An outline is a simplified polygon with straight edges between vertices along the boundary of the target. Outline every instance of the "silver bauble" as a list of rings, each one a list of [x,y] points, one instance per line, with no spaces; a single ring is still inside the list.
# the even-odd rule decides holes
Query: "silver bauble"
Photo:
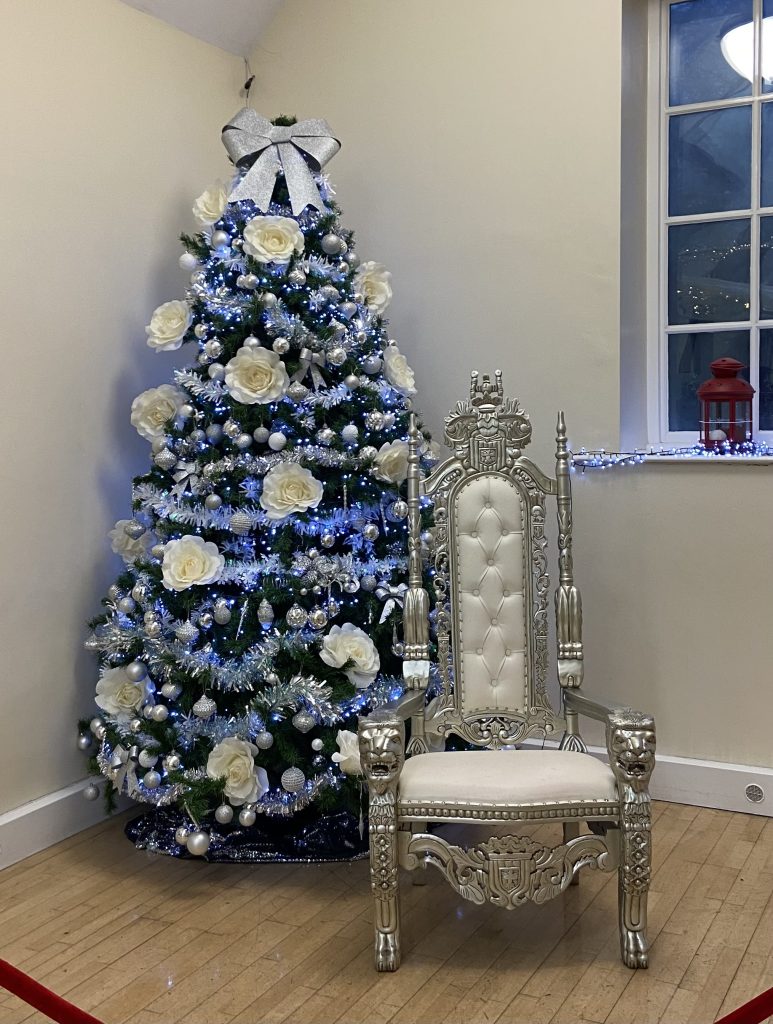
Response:
[[[257,614],[258,620],[262,626],[267,627],[273,623],[275,615],[273,607],[266,598],[262,598],[259,604]]]
[[[308,615],[308,621],[312,628],[319,630],[323,629],[327,623],[328,616],[325,610],[320,607],[314,607]]]
[[[212,233],[211,242],[213,248],[221,248],[227,246],[230,241],[230,237],[224,230],[217,230]]]
[[[321,751],[324,747],[324,742],[321,738],[316,738],[311,741],[311,746],[313,751],[317,752]]]
[[[358,427],[354,423],[349,423],[344,426],[341,431],[341,436],[344,442],[348,444],[355,444],[359,435]]]
[[[398,499],[393,503],[389,509],[389,515],[398,521],[406,518],[408,514],[409,510],[407,503],[402,499]]]
[[[286,614],[286,620],[289,626],[294,629],[300,629],[306,624],[307,618],[307,612],[299,605],[295,602]]]
[[[360,264],[360,259],[358,255],[353,251],[349,250],[347,254],[347,259],[351,268],[355,268]]]
[[[287,445],[287,438],[285,434],[280,431],[276,431],[271,433],[268,439],[268,443],[270,448],[275,451],[280,451]]]
[[[296,267],[288,273],[287,277],[288,283],[296,287],[300,287],[305,284],[307,278],[305,273],[301,268]]]
[[[162,634],[162,628],[161,624],[155,621],[145,625],[145,635],[151,639],[158,639]]]
[[[170,772],[178,770],[181,764],[181,759],[177,753],[172,752],[163,759],[162,764],[165,771]]]
[[[271,686],[275,686],[279,684],[280,680],[278,675],[276,672],[270,671],[265,676],[265,682]]]
[[[214,610],[214,619],[217,624],[224,625],[228,623],[232,616],[231,610],[225,600],[220,599],[215,603]]]
[[[283,789],[290,793],[296,793],[302,789],[306,781],[304,773],[298,767],[290,767],[283,772],[280,780]]]
[[[365,372],[372,375],[378,373],[382,366],[382,359],[377,355],[371,355],[364,359],[362,364]]]
[[[132,598],[127,596],[120,599],[117,603],[117,607],[120,612],[127,615],[132,613],[136,608],[136,603]]]
[[[204,504],[209,511],[214,511],[220,508],[223,503],[222,498],[216,494],[210,494],[205,497]]]
[[[355,292],[352,297],[355,303],[364,303],[364,296],[362,292]]]
[[[180,686],[174,683],[166,682],[161,687],[161,693],[164,698],[175,701],[182,691]]]
[[[262,293],[260,297],[262,302],[265,307],[273,307],[278,302],[277,297],[273,292],[268,291],[263,293]]]
[[[301,732],[305,734],[315,727],[316,723],[314,716],[304,709],[301,709],[292,716],[292,725]]]
[[[335,320],[331,320],[329,323],[329,327],[333,334],[333,337],[339,340],[344,337],[346,333],[346,329],[345,325]]]
[[[253,335],[248,335],[241,344],[245,347],[253,348],[257,347],[261,347],[260,339]]]
[[[213,622],[213,616],[210,612],[206,611],[201,613],[200,613],[198,621],[200,627],[206,629],[210,628]]]
[[[364,591],[371,592],[377,588],[377,578],[373,575],[364,575],[361,580],[361,584]]]
[[[299,381],[294,381],[289,386],[286,393],[291,400],[295,402],[301,402],[309,395],[309,389]]]
[[[144,600],[147,596],[147,590],[144,584],[137,582],[132,589],[131,594],[135,601],[139,602]]]
[[[188,644],[192,644],[199,637],[199,630],[189,620],[180,624],[175,630],[175,636],[181,643]]]
[[[271,432],[265,426],[259,426],[253,432],[253,437],[256,442],[263,444],[267,442]]]
[[[208,376],[213,380],[223,380],[225,373],[225,367],[220,363],[213,363],[207,368]]]
[[[150,550],[150,554],[155,558],[159,560],[163,559],[164,553],[165,544],[159,543],[160,544],[153,545]]]
[[[206,436],[204,430],[197,428],[189,433],[187,440],[194,444],[199,444],[205,442]]]
[[[95,716],[89,723],[89,727],[92,733],[96,735],[97,730],[104,727],[105,724],[103,719],[99,716]]]
[[[245,450],[252,446],[253,440],[252,436],[247,433],[241,433],[236,438],[234,442],[237,447],[241,450]]]
[[[139,733],[142,729],[142,723],[139,718],[135,718],[130,720],[129,725],[130,732],[135,734]]]
[[[143,749],[139,752],[138,759],[138,763],[143,767],[148,769],[153,767],[156,763],[158,759],[158,753],[148,749]]]
[[[239,536],[245,536],[249,534],[252,527],[252,521],[250,516],[246,511],[238,510],[231,515],[229,522],[229,529],[235,534]]]
[[[242,276],[243,282],[242,286],[249,290],[255,290],[259,284],[259,278],[254,274],[250,273]]]
[[[194,326],[194,334],[198,339],[202,339],[206,336],[207,328],[205,324],[200,323]],[[200,278],[203,282],[206,276],[203,271],[200,271]]]
[[[353,374],[350,374],[345,377],[343,382],[345,386],[351,390],[356,390],[360,386],[360,382],[359,377]]]
[[[150,720],[152,718],[154,707],[154,705],[150,704],[145,704],[142,709],[142,716],[146,719]]]
[[[245,827],[250,827],[254,825],[257,817],[255,811],[244,807],[239,814],[239,824]]]
[[[370,430],[381,430],[384,426],[384,415],[379,411],[373,411],[366,414],[365,419],[365,425]]]
[[[82,791],[85,799],[91,801],[98,799],[100,792],[99,787],[94,783],[90,783]]]
[[[352,594],[357,592],[360,588],[359,580],[354,577],[348,577],[343,584],[343,590],[347,593]]]
[[[196,830],[189,835],[187,839],[186,845],[188,852],[195,856],[205,856],[210,846],[210,838],[208,834],[200,830]]]
[[[191,829],[184,825],[180,825],[175,832],[175,840],[179,846],[185,846]]]
[[[160,774],[154,770],[150,770],[144,774],[142,781],[145,787],[149,789],[154,789],[158,788],[161,782]]]
[[[428,530],[421,531],[420,538],[421,542],[426,546],[432,546],[434,539],[432,531]]]
[[[212,358],[216,358],[220,356],[223,350],[223,345],[218,339],[214,338],[205,342],[204,347],[205,353]]]
[[[316,435],[316,440],[321,444],[326,446],[330,445],[335,437],[335,432],[329,427],[325,426],[318,431]]]
[[[347,358],[346,350],[340,346],[335,346],[328,351],[326,358],[328,363],[333,366],[336,367],[343,365]]]
[[[278,337],[273,341],[272,346],[273,351],[280,355],[284,355],[289,351],[290,345],[290,341],[285,337]]]
[[[375,458],[378,453],[377,449],[373,446],[369,445],[360,449],[359,455],[361,462],[368,462]]]
[[[165,704],[157,704],[153,706],[151,716],[152,720],[159,723],[165,721],[169,715],[169,710]]]
[[[167,448],[163,448],[159,453],[154,456],[154,461],[157,466],[163,470],[167,471],[172,468],[177,464],[177,457],[172,451]]]
[[[205,435],[208,441],[212,444],[219,444],[223,437],[223,430],[221,425],[216,423],[208,425],[205,431]]]
[[[273,746],[274,740],[273,735],[264,729],[255,736],[255,745],[262,750],[268,750]]]
[[[94,739],[93,735],[86,733],[78,735],[77,743],[77,747],[80,751],[85,752],[89,751],[93,745]]]
[[[347,261],[341,260],[338,265],[338,271],[342,274],[346,275],[349,271],[350,267]]]
[[[132,519],[124,528],[124,532],[132,539],[140,539],[146,531],[145,525]]]
[[[328,548],[332,547],[335,543],[335,534],[330,531],[324,531],[320,536],[320,542],[323,548]]]
[[[183,419],[189,419],[194,417],[196,413],[195,407],[189,403],[183,403],[178,410],[178,416]]]
[[[180,267],[187,272],[192,272],[198,267],[199,262],[196,256],[192,253],[186,251],[181,254],[178,261]]]
[[[330,598],[327,603],[326,609],[329,617],[332,618],[338,615],[340,611],[340,605],[334,598]]]
[[[204,694],[193,704],[192,711],[195,716],[202,719],[209,719],[217,710],[217,706],[215,701]]]
[[[125,666],[126,675],[133,681],[137,682],[141,681],[147,677],[147,667],[143,661],[136,660]]]
[[[379,527],[374,523],[367,523],[362,530],[362,536],[368,541],[373,542],[379,537]]]
[[[339,306],[339,312],[346,320],[350,320],[357,312],[357,305],[353,302],[348,301],[343,303]]]
[[[239,424],[229,418],[223,425],[223,431],[226,437],[234,440],[242,432]]]
[[[337,235],[331,232],[323,236],[320,243],[323,250],[327,255],[337,255],[341,250],[343,240]]]
[[[234,814],[232,806],[224,803],[218,806],[215,811],[215,817],[219,824],[228,824],[232,821]]]
[[[340,294],[337,288],[331,285],[325,285],[320,290],[321,296],[329,302],[337,302],[340,298]]]

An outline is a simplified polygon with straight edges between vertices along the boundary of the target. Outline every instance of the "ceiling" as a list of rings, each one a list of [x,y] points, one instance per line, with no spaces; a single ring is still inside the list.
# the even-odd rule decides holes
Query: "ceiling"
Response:
[[[239,56],[245,57],[249,55],[280,4],[281,0],[191,0],[122,0],[127,4],[139,10],[162,20],[191,35]]]

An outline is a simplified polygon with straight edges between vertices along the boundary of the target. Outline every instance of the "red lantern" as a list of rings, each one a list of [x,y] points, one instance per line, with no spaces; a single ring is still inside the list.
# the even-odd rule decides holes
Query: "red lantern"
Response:
[[[747,382],[736,375],[746,366],[733,358],[724,357],[711,362],[710,367],[713,377],[699,386],[697,394],[701,404],[701,444],[708,449],[717,449],[727,444],[736,445],[752,441],[752,401],[756,390]]]

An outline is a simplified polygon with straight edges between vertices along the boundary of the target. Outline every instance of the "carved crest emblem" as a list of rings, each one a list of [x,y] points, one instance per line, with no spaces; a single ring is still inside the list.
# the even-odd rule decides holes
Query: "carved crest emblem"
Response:
[[[445,419],[445,430],[447,442],[464,465],[479,471],[495,471],[510,466],[530,441],[532,430],[528,415],[521,409],[518,400],[503,396],[502,371],[497,369],[493,383],[487,373],[481,377],[477,371],[472,371],[469,400],[458,403],[455,411]]]

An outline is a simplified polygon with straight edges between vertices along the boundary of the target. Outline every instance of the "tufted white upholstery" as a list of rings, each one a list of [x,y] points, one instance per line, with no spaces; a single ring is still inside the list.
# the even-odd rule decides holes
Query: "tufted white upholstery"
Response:
[[[482,709],[524,710],[528,703],[528,660],[525,616],[527,612],[526,586],[529,577],[525,559],[523,499],[514,481],[503,475],[490,474],[473,478],[459,489],[454,504],[453,534],[456,539],[456,549],[453,553],[454,591],[459,627],[459,661],[457,671],[461,687],[461,705],[464,713]]]
[[[615,778],[609,766],[588,754],[571,751],[547,750],[522,750],[478,751],[474,750],[414,755],[406,760],[399,782],[399,804],[431,805],[522,807],[547,802],[616,802],[618,798]]]

